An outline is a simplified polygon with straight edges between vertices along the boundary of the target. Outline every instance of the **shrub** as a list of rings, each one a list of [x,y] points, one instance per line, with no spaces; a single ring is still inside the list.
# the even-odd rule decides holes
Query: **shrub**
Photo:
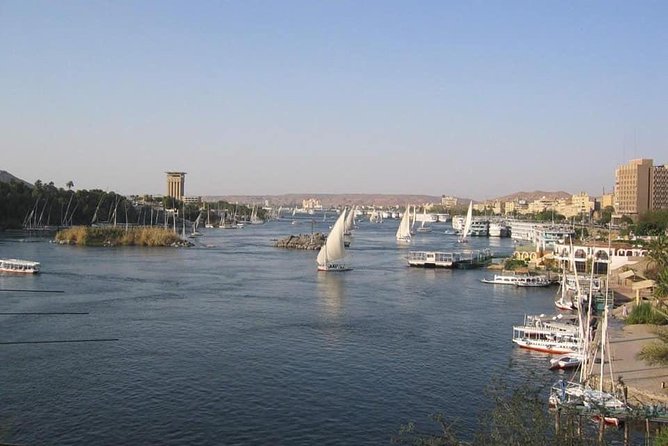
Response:
[[[667,323],[668,321],[665,316],[654,309],[650,303],[646,302],[634,307],[626,319],[626,324],[644,324],[663,325]]]

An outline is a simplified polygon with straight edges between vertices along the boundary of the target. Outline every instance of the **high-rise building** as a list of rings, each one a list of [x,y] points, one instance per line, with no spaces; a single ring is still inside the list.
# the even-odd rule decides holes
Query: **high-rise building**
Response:
[[[183,200],[185,189],[185,178],[186,172],[166,172],[167,176],[167,196],[175,198],[179,200]]]
[[[651,210],[664,209],[668,209],[668,166],[664,165],[657,166],[654,166],[652,170],[651,193]]]
[[[636,218],[650,209],[651,201],[651,190],[653,163],[652,159],[635,159],[624,165],[618,167],[615,172],[615,212],[618,214],[631,216]]]

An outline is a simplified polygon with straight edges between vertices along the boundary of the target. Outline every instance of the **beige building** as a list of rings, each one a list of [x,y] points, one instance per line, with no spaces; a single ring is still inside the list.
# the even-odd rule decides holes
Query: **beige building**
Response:
[[[616,214],[627,215],[635,217],[646,212],[650,209],[651,194],[651,182],[653,167],[653,161],[650,159],[635,159],[624,165],[618,167],[615,172],[615,203],[614,205]]]
[[[457,198],[449,196],[445,196],[443,195],[441,199],[441,205],[447,208],[452,208],[457,206],[458,200]]]
[[[651,192],[651,204],[650,206],[652,210],[664,209],[668,209],[668,167],[664,164],[659,166],[654,166],[652,171]]]
[[[612,193],[608,194],[603,194],[600,201],[601,205],[601,209],[605,209],[607,207],[614,207],[614,195],[615,194]]]
[[[186,172],[166,172],[167,176],[167,196],[181,200],[183,199],[185,192],[185,178]]]
[[[319,200],[313,198],[309,198],[302,201],[302,205],[303,209],[310,210],[318,210],[322,209],[322,206]]]

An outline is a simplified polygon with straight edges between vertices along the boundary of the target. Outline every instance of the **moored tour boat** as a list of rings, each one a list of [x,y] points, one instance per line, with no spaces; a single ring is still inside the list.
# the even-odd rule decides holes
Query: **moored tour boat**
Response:
[[[550,285],[549,279],[545,276],[541,275],[519,274],[510,273],[512,274],[496,274],[493,279],[488,279],[484,278],[480,280],[482,283],[506,285],[511,285],[527,287],[541,287]]]
[[[0,271],[5,272],[13,273],[30,274],[38,273],[40,270],[40,263],[32,261],[16,259],[0,259]]]

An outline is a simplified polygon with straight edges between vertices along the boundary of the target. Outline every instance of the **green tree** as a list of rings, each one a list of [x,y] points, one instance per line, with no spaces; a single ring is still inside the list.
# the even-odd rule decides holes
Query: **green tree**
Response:
[[[439,424],[439,429],[434,431],[418,430],[414,422],[402,427],[397,437],[393,438],[393,443],[397,444],[423,446],[543,446],[547,445],[564,446],[583,446],[599,444],[595,431],[580,423],[581,419],[563,408],[560,416],[561,424],[559,431],[555,431],[554,414],[547,411],[543,389],[526,383],[512,388],[506,385],[500,380],[494,380],[485,393],[491,400],[490,408],[481,414],[472,442],[461,440],[455,430],[455,424],[446,422],[446,418],[442,414],[434,415],[431,419]]]
[[[614,207],[612,206],[606,206],[601,212],[601,216],[600,223],[603,224],[609,224],[611,221],[612,216],[614,213]]]
[[[658,340],[647,344],[642,347],[640,352],[637,355],[638,358],[645,361],[650,365],[668,365],[668,329],[662,327],[656,329],[655,333],[657,334]]]

